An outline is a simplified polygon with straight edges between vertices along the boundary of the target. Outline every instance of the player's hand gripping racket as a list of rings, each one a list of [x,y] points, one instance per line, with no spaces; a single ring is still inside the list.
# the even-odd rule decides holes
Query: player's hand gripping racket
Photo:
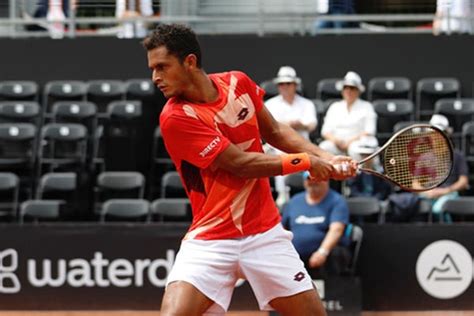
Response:
[[[389,181],[403,189],[409,191],[424,191],[432,189],[440,185],[447,179],[451,172],[453,165],[453,147],[447,135],[437,127],[427,124],[415,124],[401,130],[395,134],[377,151],[359,162],[359,170],[373,174]],[[378,171],[368,167],[366,162],[372,161],[377,157],[379,157],[383,167],[383,171]]]

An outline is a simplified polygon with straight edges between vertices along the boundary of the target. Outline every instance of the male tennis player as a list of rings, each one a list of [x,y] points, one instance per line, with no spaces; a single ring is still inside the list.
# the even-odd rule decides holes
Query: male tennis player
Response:
[[[228,308],[236,281],[241,277],[249,281],[262,310],[275,309],[283,315],[325,315],[325,311],[302,262],[291,243],[292,234],[281,227],[279,213],[272,199],[268,177],[308,170],[314,178],[324,180],[329,178],[342,179],[355,175],[356,163],[347,157],[334,157],[304,139],[291,128],[275,121],[263,104],[264,91],[243,73],[235,71],[207,75],[201,67],[201,53],[199,44],[193,30],[181,25],[161,25],[142,43],[147,51],[148,63],[154,82],[169,100],[160,115],[160,126],[166,147],[180,175],[193,208],[193,222],[183,240],[172,270],[169,275],[160,315],[223,315]],[[261,137],[275,147],[292,154],[277,156],[263,154]],[[335,168],[334,164],[342,164],[347,168]]]

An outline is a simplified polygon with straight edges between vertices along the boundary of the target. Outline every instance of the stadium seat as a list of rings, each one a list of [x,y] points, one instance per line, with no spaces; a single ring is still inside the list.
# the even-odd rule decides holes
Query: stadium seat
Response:
[[[9,221],[15,219],[17,216],[19,197],[20,181],[17,175],[13,173],[9,172],[0,172],[0,219]]]
[[[46,113],[46,117],[50,116],[49,114],[52,109],[52,104],[58,101],[84,101],[86,97],[87,86],[84,82],[75,80],[63,80],[61,81],[51,81],[46,84],[43,95],[43,112]]]
[[[474,221],[474,197],[470,196],[461,196],[459,197],[445,202],[442,207],[442,211],[450,214],[453,221]]]
[[[341,78],[330,78],[326,79],[322,79],[317,83],[316,98],[325,101],[329,99],[341,99],[341,91],[337,89],[336,84],[339,81],[343,79]]]
[[[360,226],[353,224],[347,224],[345,230],[344,235],[348,236],[351,242],[349,247],[351,251],[351,259],[347,268],[347,273],[351,276],[355,275],[359,254],[363,239],[364,232]]]
[[[108,106],[108,118],[104,125],[103,143],[104,151],[104,163],[106,170],[116,171],[131,170],[138,170],[138,157],[137,153],[139,145],[139,141],[140,119],[142,115],[142,107],[140,101],[134,101],[124,100],[122,101],[113,101]],[[115,159],[118,155],[122,159]]]
[[[78,192],[78,182],[76,173],[72,172],[60,172],[56,173],[47,173],[40,177],[36,192],[36,200],[61,200],[65,202],[64,211],[61,215],[63,220],[73,219],[77,216]]]
[[[374,101],[380,99],[412,99],[412,87],[411,82],[408,78],[402,77],[377,77],[371,79],[368,84],[368,101]]]
[[[125,93],[125,85],[122,81],[116,80],[92,80],[87,83],[87,100],[96,104],[98,109],[99,117],[106,116],[108,105],[113,101],[120,100],[124,99]]]
[[[161,133],[160,126],[156,127],[154,132],[153,141],[151,163],[151,169],[149,181],[149,199],[151,200],[155,198],[161,191],[161,180],[164,174],[169,171],[174,171],[175,167],[166,149]]]
[[[301,173],[292,173],[294,174],[289,174],[284,178],[285,184],[286,187],[289,188],[289,193],[290,197],[294,196],[296,194],[305,190],[304,185],[304,181],[303,177]]]
[[[470,172],[469,175],[469,182],[471,185],[471,188],[469,190],[472,194],[473,187],[472,189],[472,185],[474,182],[474,121],[464,123],[462,131],[462,138],[461,145],[462,151],[466,158]]]
[[[414,119],[414,106],[411,100],[403,99],[381,99],[373,102],[374,109],[377,114],[377,137],[380,144],[383,144],[387,139],[391,137],[393,133],[393,129],[396,124],[401,121],[410,121]]]
[[[151,79],[130,79],[125,82],[125,98],[129,100],[141,100],[146,99],[155,95],[155,86]]]
[[[167,171],[163,176],[161,182],[161,193],[160,198],[187,198],[186,192],[178,172],[174,171]]]
[[[35,82],[31,81],[4,81],[0,83],[0,100],[21,100],[38,101],[38,86]]]
[[[317,99],[313,99],[310,101],[312,101],[315,107],[317,119],[317,125],[316,129],[312,132],[310,134],[310,140],[311,140],[315,143],[317,143],[317,141],[321,136],[320,132],[324,121],[324,118],[328,108],[328,104],[327,103]]]
[[[276,86],[278,85],[273,82],[273,79],[269,79],[271,80],[266,80],[260,83],[259,86],[263,89],[264,89],[266,93],[265,92],[264,100],[267,100],[279,94],[278,87]]]
[[[64,201],[58,200],[29,200],[22,203],[20,207],[20,224],[30,219],[37,223],[44,220],[47,221],[57,221],[61,217],[62,211],[64,205]]]
[[[26,198],[30,198],[33,191],[34,175],[36,156],[36,148],[37,140],[36,136],[37,130],[33,124],[27,123],[0,123],[0,171],[4,171],[13,172],[19,176],[21,181],[21,186],[22,196]]]
[[[435,113],[441,114],[447,117],[449,121],[450,125],[453,129],[453,133],[452,137],[457,148],[461,147],[462,132],[462,128],[464,124],[474,119],[474,99],[439,99],[435,104]]]
[[[414,124],[429,124],[429,121],[400,121],[393,126],[393,132],[395,133],[405,128]]]
[[[346,199],[350,214],[351,222],[355,222],[360,223],[368,222],[383,223],[383,215],[381,209],[380,202],[374,197],[348,197]]]
[[[71,123],[50,123],[42,127],[39,154],[39,162],[38,175],[42,174],[45,169],[47,172],[60,171],[74,171],[81,172],[85,169],[87,142],[87,129],[83,125]]]
[[[110,219],[119,220],[131,221],[132,220],[136,221],[139,220],[148,220],[149,212],[149,202],[145,200],[141,199],[112,199],[104,202],[101,209],[100,214],[100,219],[102,223]]]
[[[155,200],[151,203],[150,212],[151,219],[157,218],[157,219],[162,222],[187,221],[191,221],[191,208],[190,201],[186,198],[160,198]]]
[[[0,122],[11,123],[15,122],[20,123],[31,123],[38,127],[40,126],[41,122],[41,116],[40,105],[35,101],[0,101]]]
[[[459,98],[461,89],[458,79],[454,78],[423,78],[418,81],[416,91],[416,119],[421,120],[429,120],[434,111],[436,101],[443,98]]]
[[[97,108],[95,104],[90,102],[84,101],[60,101],[53,104],[52,109],[52,118],[53,122],[60,123],[75,123],[83,125],[87,128],[89,134],[93,135],[97,124]]]
[[[123,198],[132,199],[144,199],[145,179],[141,173],[133,172],[108,171],[100,173],[97,177],[96,185],[94,191],[95,208],[96,212],[100,210],[101,206],[106,200]]]

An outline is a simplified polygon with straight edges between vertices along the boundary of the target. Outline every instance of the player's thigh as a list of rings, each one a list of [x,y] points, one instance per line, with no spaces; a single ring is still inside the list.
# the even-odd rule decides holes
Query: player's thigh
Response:
[[[326,315],[325,310],[318,296],[317,292],[313,289],[290,296],[286,297],[279,297],[274,299],[270,301],[270,305],[283,316],[299,315],[304,316],[322,316]]]
[[[161,309],[159,314],[163,316],[180,315],[202,315],[214,302],[206,296],[190,283],[183,281],[175,281],[167,286],[163,299]]]

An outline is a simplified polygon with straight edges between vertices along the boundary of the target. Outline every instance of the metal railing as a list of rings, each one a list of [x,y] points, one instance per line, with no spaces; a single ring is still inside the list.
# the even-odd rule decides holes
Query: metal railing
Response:
[[[29,15],[18,12],[17,1],[10,0],[9,18],[0,18],[0,37],[10,37],[14,38],[27,37],[66,37],[71,38],[87,36],[116,36],[120,27],[127,25],[133,29],[143,24],[150,26],[159,23],[184,23],[190,25],[200,34],[235,34],[240,33],[264,35],[271,34],[313,35],[334,34],[408,33],[432,33],[431,24],[437,16],[433,14],[390,14],[322,15],[313,10],[306,12],[300,8],[295,12],[273,12],[277,10],[265,10],[260,6],[256,6],[255,12],[251,13],[206,14],[198,12],[200,2],[196,0],[192,9],[186,8],[183,15],[168,13],[166,7],[161,7],[162,15],[149,17],[135,16],[126,18],[106,17],[77,17],[73,6],[69,5],[68,16],[60,21],[52,21],[45,18],[33,18]],[[452,29],[450,25],[460,22],[467,23],[470,27],[468,33],[472,34],[474,17],[470,16],[448,16],[442,17],[447,23],[443,33],[451,33]],[[315,26],[324,21],[329,22],[348,22],[357,26],[339,28],[319,28]],[[61,34],[52,34],[51,29],[54,23],[59,23],[65,28]],[[35,25],[43,27],[46,31],[27,31],[26,26]],[[85,29],[80,26],[94,24],[96,29]],[[255,5],[261,4],[263,0],[258,0]],[[201,4],[207,2],[202,0]]]

